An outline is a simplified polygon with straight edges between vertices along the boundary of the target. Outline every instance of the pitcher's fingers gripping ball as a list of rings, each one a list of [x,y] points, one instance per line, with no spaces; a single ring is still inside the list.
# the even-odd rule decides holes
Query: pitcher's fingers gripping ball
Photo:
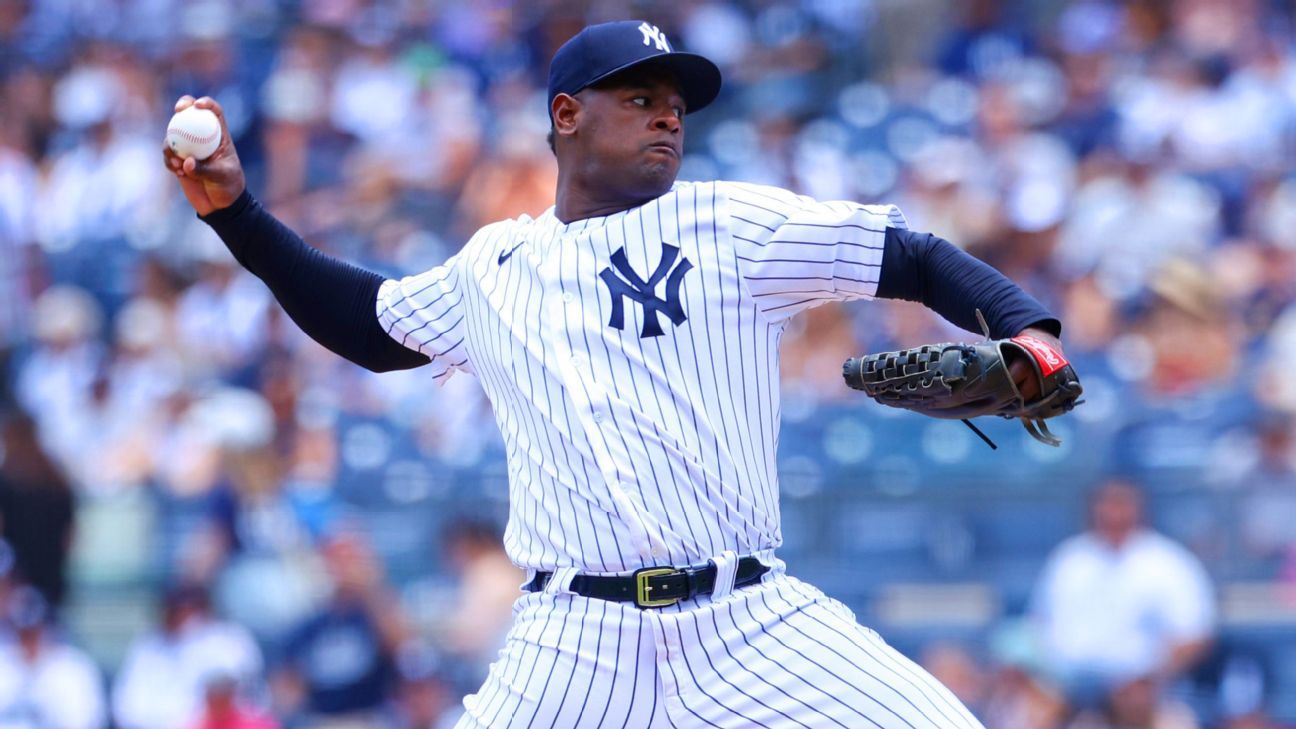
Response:
[[[880,403],[940,418],[965,419],[987,415],[1021,419],[1028,432],[1040,442],[1056,446],[1061,442],[1048,429],[1044,421],[1069,411],[1079,403],[1083,389],[1073,368],[1060,351],[1040,338],[1025,334],[1009,339],[991,340],[973,344],[950,343],[926,345],[917,348],[873,354],[847,360],[842,371],[847,384],[866,393]],[[1010,366],[1017,361],[1027,361],[1039,383],[1039,396],[1028,401],[1012,377]]]
[[[192,157],[199,161],[205,160],[217,150],[220,144],[222,133],[220,120],[211,110],[193,106],[189,106],[175,113],[168,124],[166,135],[166,144],[179,158],[186,159]]]

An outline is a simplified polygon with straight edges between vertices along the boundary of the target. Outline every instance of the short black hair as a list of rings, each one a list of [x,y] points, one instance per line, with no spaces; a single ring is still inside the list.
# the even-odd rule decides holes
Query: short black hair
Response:
[[[556,156],[556,131],[551,119],[551,124],[550,129],[547,135],[547,143],[552,153]]]

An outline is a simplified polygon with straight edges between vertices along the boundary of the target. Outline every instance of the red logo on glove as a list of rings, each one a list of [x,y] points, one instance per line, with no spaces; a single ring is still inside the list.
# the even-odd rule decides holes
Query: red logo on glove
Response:
[[[1042,375],[1046,377],[1069,364],[1059,351],[1044,341],[1031,335],[1020,335],[1010,340],[1025,348],[1035,359],[1040,367]]]

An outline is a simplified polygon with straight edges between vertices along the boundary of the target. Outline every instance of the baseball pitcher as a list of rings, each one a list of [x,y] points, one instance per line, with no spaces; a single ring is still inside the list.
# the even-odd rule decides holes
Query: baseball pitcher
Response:
[[[444,265],[395,281],[327,257],[272,217],[248,190],[227,129],[215,154],[201,162],[163,153],[190,203],[245,267],[263,280],[298,326],[331,350],[375,372],[424,366],[433,381],[463,370],[476,376],[489,397],[507,448],[511,511],[504,540],[510,557],[529,572],[509,636],[480,691],[465,698],[461,727],[884,727],[888,729],[972,729],[981,725],[950,692],[864,626],[840,603],[788,574],[776,553],[781,541],[776,455],[780,421],[779,345],[788,318],[825,301],[880,297],[918,300],[966,329],[975,330],[980,309],[994,338],[1024,335],[1060,358],[1060,321],[1001,275],[936,236],[911,232],[896,206],[818,201],[773,187],[727,182],[677,183],[687,115],[705,108],[719,93],[722,75],[712,61],[674,48],[666,33],[648,22],[622,21],[587,27],[555,52],[547,78],[553,145],[559,168],[555,205],[537,218],[525,216],[485,226]],[[1029,403],[1040,395],[1040,367],[1018,361],[1009,368],[1014,395]],[[216,100],[184,97],[176,104],[222,112]]]

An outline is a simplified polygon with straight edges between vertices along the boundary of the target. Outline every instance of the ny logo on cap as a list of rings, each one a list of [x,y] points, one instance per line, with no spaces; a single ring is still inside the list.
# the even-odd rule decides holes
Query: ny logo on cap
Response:
[[[646,21],[641,23],[638,29],[643,35],[643,44],[646,46],[650,45],[650,41],[655,44],[657,49],[668,53],[672,52],[666,37],[657,26],[649,25]]]
[[[664,333],[658,318],[658,313],[664,313],[676,327],[688,319],[680,303],[680,286],[685,275],[693,266],[687,259],[680,258],[678,264],[679,248],[663,243],[662,257],[656,269],[646,281],[639,277],[628,262],[623,246],[610,256],[611,266],[600,272],[600,277],[608,287],[612,305],[609,326],[624,330],[624,298],[629,298],[644,306],[644,317],[641,338],[660,336]],[[658,299],[655,293],[656,285],[666,277],[666,299]]]

